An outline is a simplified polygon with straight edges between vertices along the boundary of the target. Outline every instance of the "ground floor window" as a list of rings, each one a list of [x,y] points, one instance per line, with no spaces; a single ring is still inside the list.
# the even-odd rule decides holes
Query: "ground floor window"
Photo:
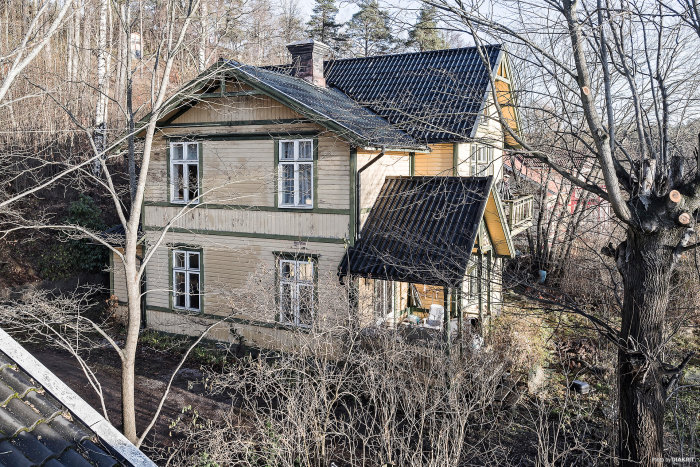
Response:
[[[304,327],[310,327],[313,323],[315,312],[315,291],[316,261],[312,258],[296,258],[291,256],[278,258],[279,276],[279,319],[281,323]]]
[[[374,316],[377,319],[384,319],[394,311],[394,285],[392,281],[379,280],[375,280],[374,283],[373,306]]]
[[[201,311],[201,252],[183,249],[174,249],[172,252],[172,273],[173,295],[173,304],[174,308],[192,311]]]
[[[477,303],[479,295],[479,282],[478,267],[474,267],[467,275],[467,303]]]

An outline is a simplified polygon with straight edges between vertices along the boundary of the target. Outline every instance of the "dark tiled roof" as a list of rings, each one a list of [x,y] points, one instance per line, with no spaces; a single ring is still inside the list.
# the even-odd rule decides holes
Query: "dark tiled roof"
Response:
[[[455,287],[464,277],[481,220],[493,181],[493,177],[388,177],[385,182],[361,232],[361,237],[342,260],[339,271],[341,276],[349,274],[380,279]]]
[[[77,420],[73,419],[70,413],[60,402],[50,395],[9,357],[0,351],[0,465],[15,466],[43,465],[50,466],[109,466],[122,465],[109,451],[92,431]]]
[[[335,131],[345,138],[360,145],[391,148],[414,149],[424,149],[423,145],[417,142],[405,132],[389,124],[384,118],[361,106],[352,99],[337,90],[315,86],[302,79],[268,69],[241,64],[235,61],[227,61],[239,78],[258,88],[268,92],[271,96],[283,102],[302,114],[312,113],[312,120]]]
[[[419,141],[425,143],[460,141],[470,138],[489,87],[488,72],[476,47],[454,49],[328,61],[325,66],[325,76],[328,85],[335,87],[360,104],[369,108]],[[485,48],[492,71],[497,66],[501,50],[501,45],[490,45]]]

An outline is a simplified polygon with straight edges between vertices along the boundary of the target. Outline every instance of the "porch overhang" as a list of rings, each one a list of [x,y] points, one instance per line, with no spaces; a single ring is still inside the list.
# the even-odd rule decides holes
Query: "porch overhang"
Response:
[[[355,245],[349,248],[339,267],[340,277],[350,275],[368,278],[450,287],[457,287],[464,279],[478,233],[480,222],[484,218],[498,256],[511,256],[512,247],[499,204],[498,196],[493,187],[493,177],[387,177]],[[502,242],[496,234],[500,231],[505,236]]]

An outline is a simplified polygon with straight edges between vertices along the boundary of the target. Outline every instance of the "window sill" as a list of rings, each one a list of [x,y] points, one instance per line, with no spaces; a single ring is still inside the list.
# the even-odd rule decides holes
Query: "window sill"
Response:
[[[172,309],[177,312],[186,312],[202,314],[202,310],[200,309],[196,309],[188,308],[173,306]]]
[[[188,204],[197,205],[201,203],[198,201],[184,201],[172,200],[168,202],[173,205],[178,205],[183,206]]]
[[[283,209],[304,210],[313,210],[315,206],[310,206],[306,205],[302,206],[290,205],[278,205],[278,209]]]

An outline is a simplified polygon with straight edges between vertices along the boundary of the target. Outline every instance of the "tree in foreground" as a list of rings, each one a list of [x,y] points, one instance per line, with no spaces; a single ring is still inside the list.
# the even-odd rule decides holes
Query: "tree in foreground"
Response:
[[[603,253],[613,258],[620,274],[623,292],[619,321],[606,322],[589,315],[595,327],[618,348],[619,459],[622,465],[655,465],[664,455],[664,408],[692,354],[673,362],[666,360],[673,331],[666,319],[675,274],[683,256],[698,246],[696,227],[700,205],[700,155],[695,138],[688,140],[686,124],[699,116],[694,94],[698,84],[693,71],[698,65],[697,47],[700,42],[700,5],[686,1],[672,8],[662,1],[630,1],[626,2],[553,0],[542,3],[525,1],[502,5],[497,9],[477,8],[476,2],[429,0],[425,2],[449,16],[450,28],[459,28],[472,35],[478,46],[491,42],[505,42],[522,77],[527,76],[527,93],[520,96],[519,108],[542,110],[558,124],[551,130],[562,141],[573,137],[587,147],[587,157],[602,176],[590,180],[562,166],[551,156],[551,148],[527,138],[527,109],[522,134],[510,133],[521,148],[517,153],[544,162],[568,181],[610,203],[615,218],[625,232],[624,239],[603,249]],[[498,103],[500,121],[508,128],[509,103],[498,92],[498,83],[492,81],[493,97]]]

